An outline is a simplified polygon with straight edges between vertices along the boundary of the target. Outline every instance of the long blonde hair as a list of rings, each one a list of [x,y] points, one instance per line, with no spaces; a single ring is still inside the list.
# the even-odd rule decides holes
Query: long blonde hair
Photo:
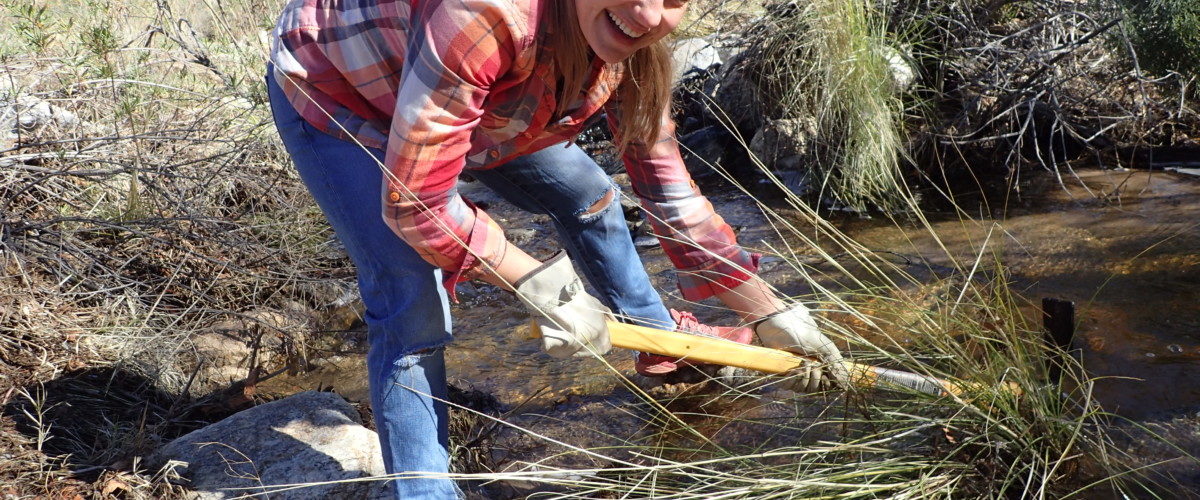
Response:
[[[622,151],[634,144],[653,145],[661,131],[663,114],[671,104],[672,80],[672,57],[664,37],[648,47],[638,50],[628,59],[619,64],[623,65],[623,78],[615,96],[620,102],[620,119],[615,139],[618,149]],[[546,43],[553,44],[554,62],[560,83],[556,115],[560,117],[581,91],[591,63],[591,52],[580,28],[574,5],[576,0],[548,0],[552,13],[548,17],[555,29],[546,39]]]

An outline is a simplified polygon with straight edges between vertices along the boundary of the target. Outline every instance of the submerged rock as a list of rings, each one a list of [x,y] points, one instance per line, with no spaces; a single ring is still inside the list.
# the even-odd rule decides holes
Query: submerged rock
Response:
[[[386,498],[391,492],[385,480],[363,481],[358,479],[384,475],[385,471],[376,433],[362,426],[357,411],[337,394],[309,391],[249,409],[172,441],[151,456],[149,462],[153,467],[172,466],[200,499],[221,499],[267,493],[291,484],[322,483],[268,495],[272,498],[303,499],[350,498]]]

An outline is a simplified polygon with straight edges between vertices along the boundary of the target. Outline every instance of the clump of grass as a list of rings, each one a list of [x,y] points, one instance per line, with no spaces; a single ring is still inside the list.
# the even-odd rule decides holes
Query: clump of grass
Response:
[[[647,404],[642,410],[649,432],[604,450],[578,450],[603,454],[609,465],[585,471],[541,463],[523,473],[487,477],[544,481],[567,488],[560,498],[624,497],[693,498],[1088,498],[1100,491],[1137,491],[1137,483],[1120,478],[1107,440],[1098,428],[1104,417],[1088,400],[1088,382],[1073,365],[1069,382],[1062,387],[1045,382],[1043,364],[1053,353],[1016,310],[1018,304],[1001,283],[973,285],[959,280],[950,288],[968,287],[968,292],[912,314],[914,304],[901,296],[884,296],[880,288],[840,294],[831,309],[863,317],[876,342],[869,345],[861,334],[836,323],[823,323],[850,341],[856,360],[966,381],[981,387],[967,398],[939,397],[918,393],[891,394],[879,392],[849,394],[799,395],[785,391],[763,391],[760,386],[780,382],[751,376],[730,384],[725,393],[690,395],[694,401],[670,410]],[[848,296],[873,302],[875,311],[850,305]],[[885,324],[874,319],[892,314],[912,322]],[[920,339],[912,345],[898,342],[901,334]],[[1013,383],[1024,391],[1018,396],[1006,390]],[[898,341],[889,344],[882,333],[886,332]]]
[[[902,208],[899,163],[905,144],[902,125],[904,108],[893,83],[893,69],[889,60],[898,54],[889,38],[884,17],[871,3],[855,0],[819,0],[811,2],[789,3],[777,7],[767,18],[769,22],[750,37],[752,73],[767,94],[767,113],[774,118],[813,118],[816,122],[816,170],[821,173],[821,191],[855,210],[862,211],[876,207],[889,212]]]

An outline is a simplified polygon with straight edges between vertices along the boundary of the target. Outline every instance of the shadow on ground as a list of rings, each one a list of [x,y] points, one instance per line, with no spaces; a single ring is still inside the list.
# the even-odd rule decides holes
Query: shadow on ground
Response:
[[[27,386],[14,393],[0,414],[13,422],[17,431],[35,443],[41,442],[41,451],[53,460],[58,461],[80,479],[91,480],[107,469],[128,469],[135,457],[143,456],[167,441],[230,415],[239,407],[227,397],[229,390],[197,400],[159,391],[147,377],[117,368],[105,367],[67,372],[47,383]]]

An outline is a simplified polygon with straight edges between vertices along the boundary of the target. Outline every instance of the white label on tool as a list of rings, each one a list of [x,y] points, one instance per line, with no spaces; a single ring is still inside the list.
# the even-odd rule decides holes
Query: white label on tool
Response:
[[[904,387],[923,393],[935,395],[944,395],[945,391],[940,384],[922,375],[883,368],[877,369],[878,380],[883,383]]]

